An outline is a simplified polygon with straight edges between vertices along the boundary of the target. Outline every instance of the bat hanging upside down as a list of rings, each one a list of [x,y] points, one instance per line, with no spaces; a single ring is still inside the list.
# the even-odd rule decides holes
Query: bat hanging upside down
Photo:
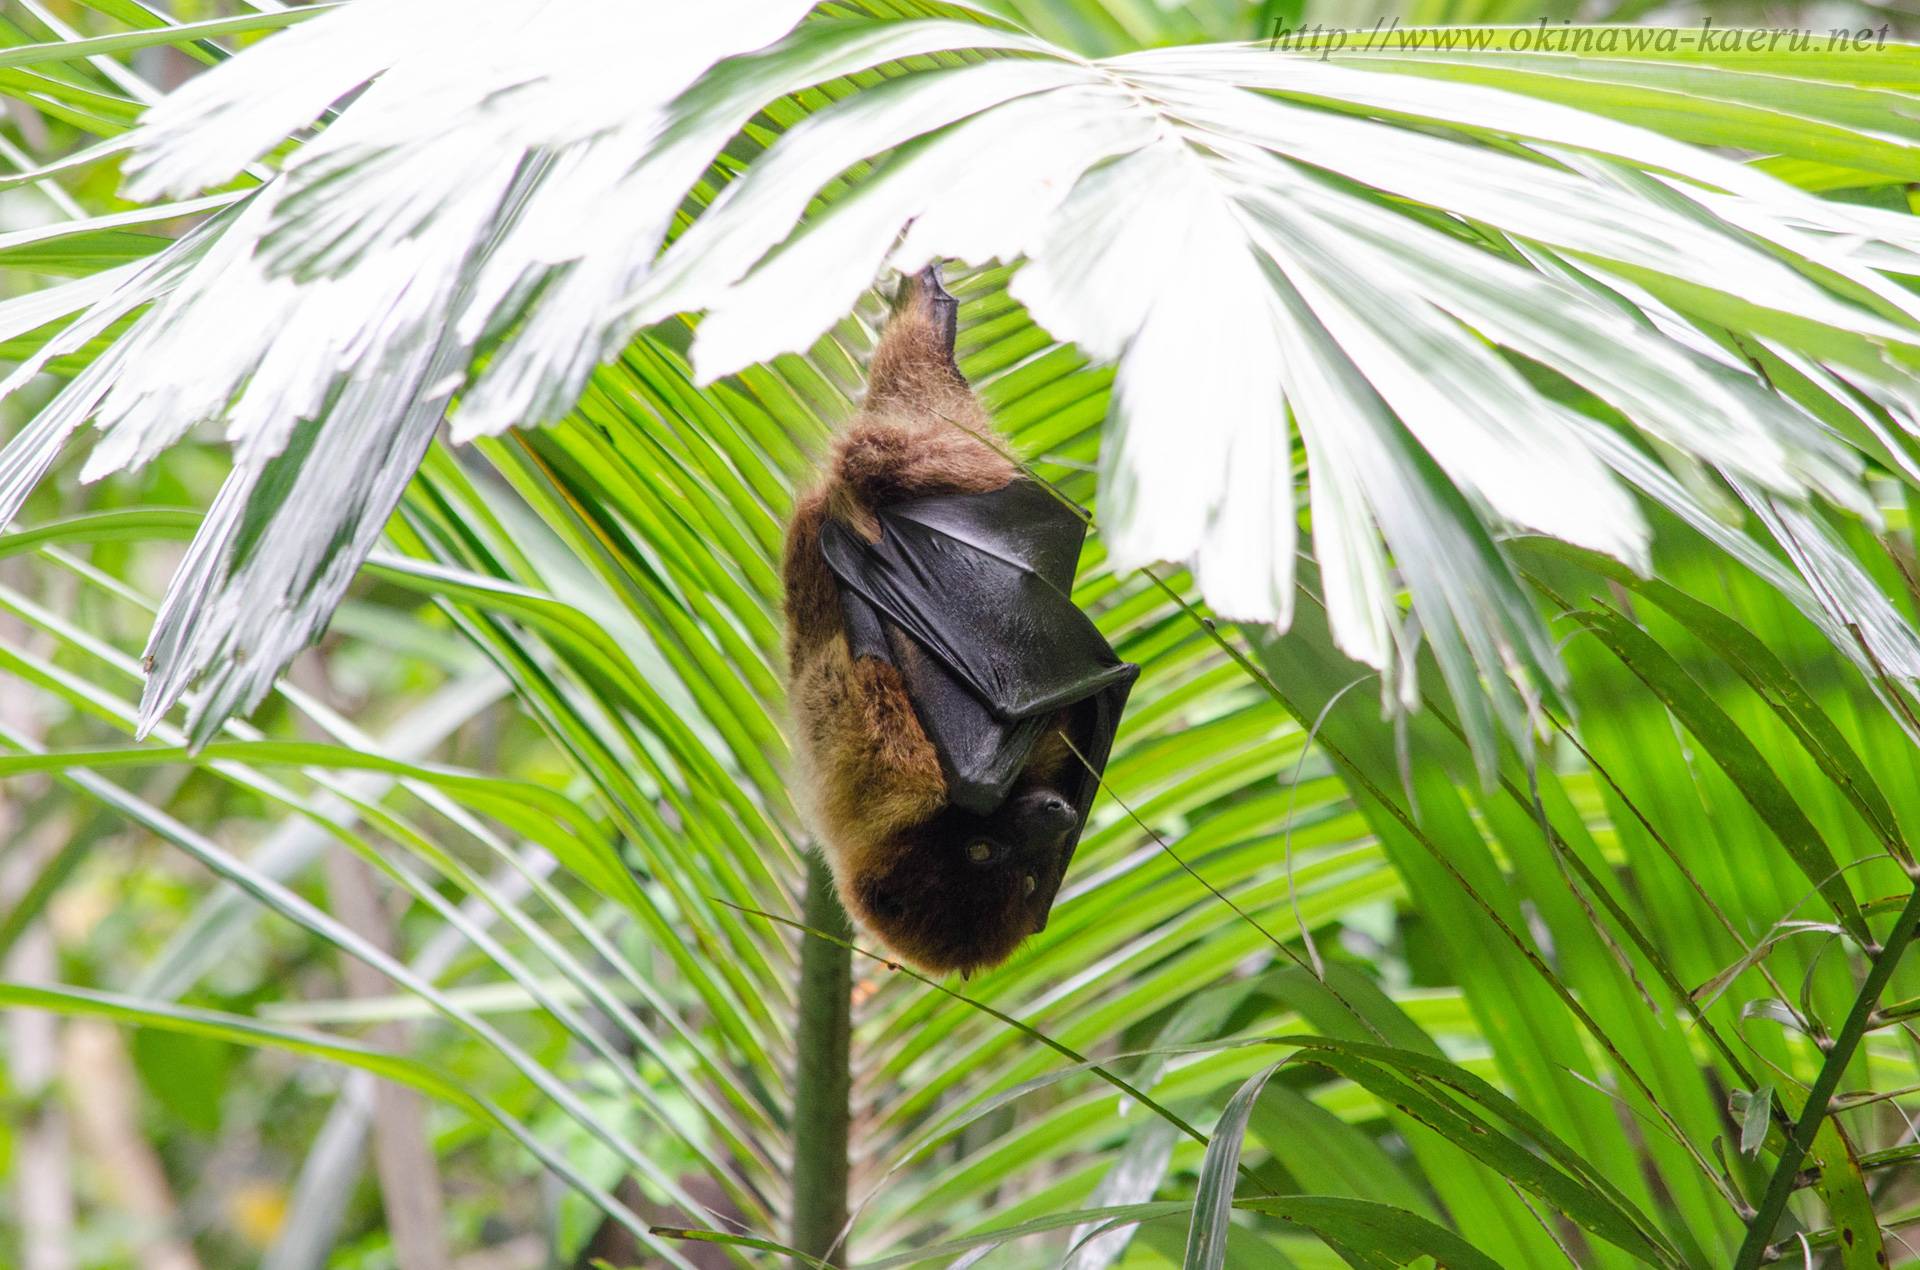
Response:
[[[1043,929],[1088,813],[1137,666],[1121,662],[1069,595],[1085,527],[1078,515],[984,441],[994,429],[953,360],[957,304],[931,266],[905,282],[871,363],[866,407],[836,438],[819,488],[799,501],[787,533],[785,575],[791,708],[805,793],[844,907],[901,957],[930,972],[969,971],[1001,963],[1030,934]]]

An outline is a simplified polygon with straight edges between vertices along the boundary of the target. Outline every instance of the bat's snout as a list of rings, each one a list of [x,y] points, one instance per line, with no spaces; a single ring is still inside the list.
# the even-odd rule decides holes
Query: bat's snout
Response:
[[[1011,801],[1007,838],[1011,840],[1017,854],[1035,863],[1050,862],[1077,824],[1078,817],[1073,805],[1055,791],[1042,789],[1029,792]]]
[[[1079,822],[1078,812],[1068,800],[1053,790],[1043,789],[1026,792],[1009,803],[1005,811],[1009,839],[1024,870],[1024,905],[1034,934],[1045,929],[1051,905],[1061,883],[1067,856],[1066,848]]]
[[[1036,822],[1044,831],[1057,835],[1063,834],[1072,828],[1077,818],[1073,807],[1065,798],[1051,791],[1046,791],[1040,797],[1032,814]]]

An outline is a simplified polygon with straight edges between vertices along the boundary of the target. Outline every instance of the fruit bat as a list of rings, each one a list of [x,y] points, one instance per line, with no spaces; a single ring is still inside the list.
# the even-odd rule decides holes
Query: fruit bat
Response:
[[[931,972],[970,971],[1002,962],[1028,935],[1043,929],[1088,814],[1137,667],[1120,659],[1069,597],[1085,527],[1079,514],[983,440],[995,432],[954,361],[957,303],[931,267],[905,281],[871,363],[865,407],[835,438],[818,487],[799,501],[788,528],[785,567],[789,698],[804,797],[846,910],[902,958]]]

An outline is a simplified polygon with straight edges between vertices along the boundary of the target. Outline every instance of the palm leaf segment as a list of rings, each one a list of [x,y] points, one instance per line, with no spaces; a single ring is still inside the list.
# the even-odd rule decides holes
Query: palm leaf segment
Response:
[[[1489,88],[1232,45],[1147,52],[1097,62],[985,21],[816,14],[794,0],[744,0],[682,19],[601,0],[525,5],[415,3],[340,8],[214,68],[151,110],[129,165],[134,196],[187,195],[232,179],[292,131],[326,118],[276,175],[120,279],[50,347],[73,348],[137,309],[140,318],[0,455],[0,511],[10,516],[83,422],[102,429],[85,476],[143,462],[199,422],[224,421],[237,467],[168,593],[148,648],[147,727],[199,679],[193,739],[262,698],[279,667],[318,632],[379,534],[443,416],[459,440],[559,418],[635,330],[678,312],[703,311],[692,354],[703,382],[812,343],[890,265],[909,269],[934,256],[1026,262],[1009,289],[1050,332],[1119,367],[1101,464],[1100,521],[1117,566],[1184,560],[1221,616],[1285,625],[1290,615],[1296,535],[1293,426],[1313,474],[1307,503],[1335,639],[1381,673],[1386,700],[1414,703],[1413,655],[1429,642],[1482,753],[1498,720],[1517,736],[1563,672],[1497,541],[1513,528],[1548,533],[1645,569],[1649,536],[1628,485],[1726,540],[1713,511],[1633,443],[1724,476],[1817,584],[1770,569],[1852,655],[1906,680],[1920,674],[1920,647],[1802,504],[1810,493],[1871,517],[1857,480],[1861,451],[1912,477],[1908,439],[1920,424],[1920,301],[1896,279],[1920,271],[1920,236],[1906,217],[1817,199],[1760,172],[1634,126]]]

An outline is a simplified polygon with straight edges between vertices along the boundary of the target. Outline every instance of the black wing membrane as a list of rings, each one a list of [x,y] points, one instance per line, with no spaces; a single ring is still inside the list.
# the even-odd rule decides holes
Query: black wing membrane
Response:
[[[1072,707],[1093,771],[1103,770],[1137,666],[1122,662],[1069,595],[1085,527],[1079,517],[1040,485],[1022,478],[989,493],[928,497],[880,509],[881,541],[870,544],[832,521],[822,527],[821,551],[840,584],[851,653],[878,656],[899,668],[916,713],[939,756],[953,803],[984,815],[1000,805],[1055,711]],[[1093,773],[1085,773],[1075,801],[1082,824],[1098,785]]]

